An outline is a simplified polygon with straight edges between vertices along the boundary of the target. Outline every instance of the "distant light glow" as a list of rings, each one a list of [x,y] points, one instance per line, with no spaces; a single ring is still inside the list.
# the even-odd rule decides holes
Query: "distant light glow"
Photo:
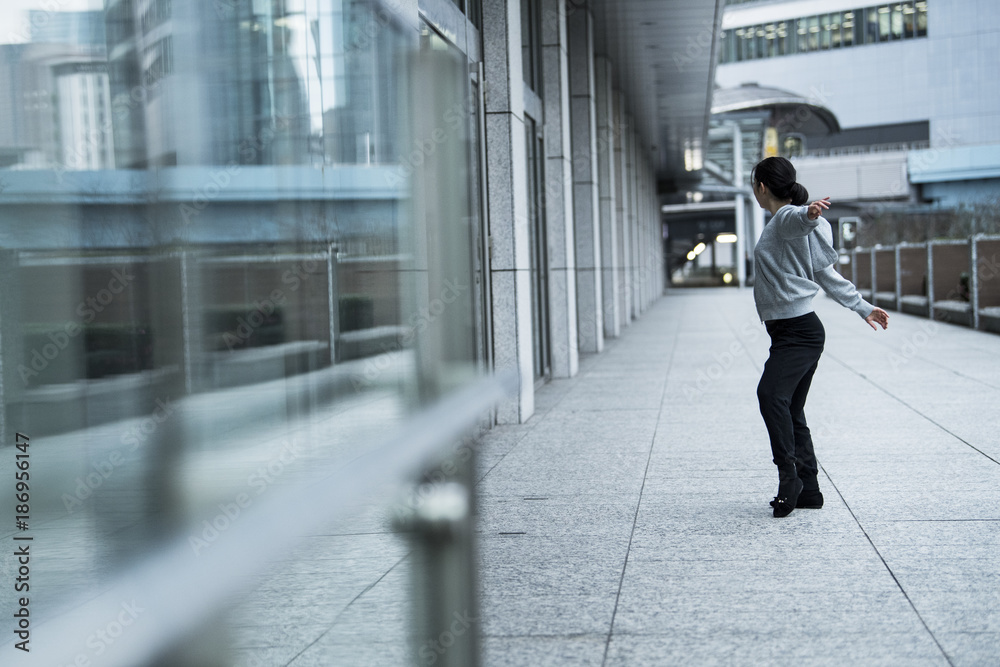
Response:
[[[728,272],[723,275],[723,282],[728,285],[728,284],[732,283],[733,279],[733,277],[731,273]]]
[[[737,235],[730,233],[726,233],[724,234],[720,234],[716,237],[716,241],[719,243],[729,244],[737,242]]]

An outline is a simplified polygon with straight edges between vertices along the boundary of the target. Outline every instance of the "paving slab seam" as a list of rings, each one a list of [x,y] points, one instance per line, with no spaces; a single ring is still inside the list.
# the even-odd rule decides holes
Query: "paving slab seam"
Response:
[[[850,366],[833,354],[826,355],[847,370],[863,379],[877,389],[915,413],[941,430],[996,464],[1000,465],[1000,461],[980,449],[908,403],[883,387],[864,374],[859,372]]]
[[[520,434],[514,444],[505,452],[498,459],[491,467],[480,475],[473,486],[478,487],[489,474],[512,452],[517,449],[534,428],[543,421],[545,416],[555,410],[565,397],[565,393],[551,406],[544,410],[535,412],[527,423],[514,425]],[[581,361],[578,373],[582,372],[588,367],[596,364],[602,353],[596,353]],[[551,385],[541,387],[540,391],[551,390]],[[574,378],[565,378],[568,382],[580,377],[579,374]],[[614,345],[605,348],[605,353],[614,347]],[[487,431],[479,437],[487,437]]]
[[[617,613],[629,557],[641,506],[643,493],[656,440],[656,434],[659,428],[666,399],[667,388],[670,386],[668,381],[679,339],[680,324],[683,320],[683,308],[681,313],[677,316],[670,356],[664,376],[663,389],[661,393],[660,406],[657,418],[657,423],[652,436],[643,477],[643,482],[640,488],[632,525],[615,600],[601,664],[604,667],[607,663],[610,646],[614,631],[614,624]]]
[[[376,580],[367,586],[350,601],[344,607],[337,615],[327,629],[293,656],[284,666],[288,667],[293,664],[296,660],[327,635],[336,625],[339,620],[350,607],[378,584],[397,567],[410,557],[412,550],[402,557]]]
[[[954,663],[915,605],[907,592],[889,565],[847,501],[826,470],[821,467],[831,486],[836,492],[848,510],[876,554],[924,628],[939,650],[944,658],[951,667],[956,667]]]

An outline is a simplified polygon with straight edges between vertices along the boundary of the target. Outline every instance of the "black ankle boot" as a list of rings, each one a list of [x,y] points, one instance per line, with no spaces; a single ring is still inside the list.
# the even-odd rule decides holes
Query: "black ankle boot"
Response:
[[[799,477],[803,482],[803,488],[796,505],[797,508],[817,509],[822,508],[824,501],[823,495],[820,491],[816,476]]]
[[[823,494],[818,489],[812,491],[803,489],[798,498],[796,505],[796,509],[819,509],[823,507],[824,501]],[[777,500],[772,500],[769,505],[774,507]]]
[[[781,518],[789,515],[797,506],[798,500],[803,488],[803,482],[796,476],[783,476],[779,475],[779,483],[778,492],[774,500],[771,504],[773,507],[773,516],[777,518]]]
[[[796,508],[815,509],[819,509],[823,507],[824,499],[822,492],[817,489],[815,490],[803,490],[799,496],[796,504]]]

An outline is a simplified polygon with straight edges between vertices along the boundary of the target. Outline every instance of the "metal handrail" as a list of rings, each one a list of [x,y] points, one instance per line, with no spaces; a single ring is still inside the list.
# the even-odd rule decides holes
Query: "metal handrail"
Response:
[[[378,447],[332,475],[306,487],[291,489],[268,499],[233,521],[225,536],[198,556],[192,552],[186,533],[161,551],[118,577],[102,594],[70,604],[71,611],[36,626],[37,648],[32,649],[30,665],[74,664],[94,629],[94,619],[116,619],[123,613],[123,604],[142,614],[102,655],[101,667],[132,667],[149,662],[186,637],[194,634],[244,588],[243,584],[317,528],[348,516],[372,494],[413,479],[427,470],[444,448],[468,433],[497,402],[516,391],[517,376],[512,374],[485,378],[451,394],[409,420]]]

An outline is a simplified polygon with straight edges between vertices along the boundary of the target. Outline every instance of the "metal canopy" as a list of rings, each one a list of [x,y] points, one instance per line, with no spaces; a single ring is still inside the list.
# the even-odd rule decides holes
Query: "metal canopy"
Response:
[[[606,54],[613,62],[617,82],[623,82],[629,105],[646,149],[653,152],[660,192],[666,192],[685,187],[700,180],[716,66],[716,42],[721,22],[724,0],[594,0],[595,46],[598,54]]]

